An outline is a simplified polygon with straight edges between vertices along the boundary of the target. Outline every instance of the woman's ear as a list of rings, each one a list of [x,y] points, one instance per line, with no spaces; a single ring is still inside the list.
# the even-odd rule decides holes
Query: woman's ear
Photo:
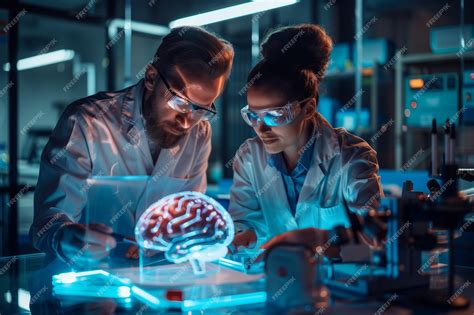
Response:
[[[307,101],[305,108],[305,115],[304,115],[306,119],[313,117],[316,110],[316,100],[315,98],[311,98],[311,99]]]
[[[145,73],[144,82],[145,88],[150,91],[153,91],[157,79],[157,75],[158,73],[154,65],[149,65]]]

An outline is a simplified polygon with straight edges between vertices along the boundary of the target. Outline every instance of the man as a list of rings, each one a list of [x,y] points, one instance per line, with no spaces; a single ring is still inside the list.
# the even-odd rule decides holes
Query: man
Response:
[[[211,148],[211,133],[209,121],[216,115],[214,102],[222,92],[231,70],[234,53],[231,44],[199,27],[174,28],[162,41],[151,64],[146,71],[144,79],[135,85],[118,92],[104,92],[76,101],[65,110],[42,154],[40,172],[34,200],[35,216],[30,231],[30,238],[37,249],[65,260],[99,260],[107,256],[110,249],[116,246],[115,238],[110,235],[113,229],[103,224],[79,224],[87,206],[88,179],[95,175],[115,176],[142,175],[153,176],[156,197],[161,198],[173,189],[206,191],[206,171]]]

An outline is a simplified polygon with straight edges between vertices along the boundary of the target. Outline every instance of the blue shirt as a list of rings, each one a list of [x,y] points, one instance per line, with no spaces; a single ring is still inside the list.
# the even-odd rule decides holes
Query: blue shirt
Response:
[[[293,215],[296,213],[296,208],[300,193],[302,189],[306,176],[311,164],[311,160],[313,155],[314,145],[316,141],[311,142],[309,147],[303,147],[301,155],[296,166],[291,173],[287,169],[282,152],[275,154],[271,154],[269,160],[269,165],[277,169],[281,173],[290,207]]]

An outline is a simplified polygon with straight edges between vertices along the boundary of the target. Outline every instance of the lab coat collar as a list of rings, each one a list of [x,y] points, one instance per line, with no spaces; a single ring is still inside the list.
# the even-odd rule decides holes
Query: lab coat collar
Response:
[[[330,124],[327,120],[318,113],[317,121],[313,135],[309,142],[314,138],[315,146],[313,152],[313,159],[311,165],[318,164],[330,160],[341,152],[338,137],[336,131]]]
[[[307,174],[299,197],[295,216],[291,215],[290,208],[286,194],[277,194],[274,196],[276,204],[280,205],[287,210],[280,213],[287,224],[288,230],[295,229],[299,225],[298,221],[306,210],[304,206],[325,176],[325,169],[322,164],[329,161],[340,153],[340,147],[336,131],[322,116],[318,114],[314,130],[310,139],[307,143],[301,150],[312,150],[312,157],[309,169]],[[267,182],[270,182],[275,191],[285,191],[283,180],[279,171],[270,165],[267,152],[267,164],[264,171]]]
[[[298,201],[295,218],[298,222],[306,210],[306,201],[311,199],[312,194],[314,194],[318,186],[326,175],[326,167],[323,166],[341,152],[337,134],[335,129],[318,113],[317,122],[315,127],[315,131],[312,138],[315,143],[313,151],[313,159],[311,164],[312,166],[309,170],[305,179]]]
[[[122,110],[122,123],[125,128],[123,129],[127,134],[133,126],[139,127],[143,127],[143,122],[141,114],[142,101],[144,93],[144,83],[143,78],[135,85],[124,90],[124,94]]]

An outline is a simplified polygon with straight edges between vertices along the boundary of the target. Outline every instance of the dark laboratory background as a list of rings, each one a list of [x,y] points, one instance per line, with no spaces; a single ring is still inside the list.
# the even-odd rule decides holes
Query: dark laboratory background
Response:
[[[401,182],[405,177],[423,178],[429,165],[431,120],[436,117],[439,122],[454,117],[458,125],[456,160],[461,167],[472,167],[474,163],[473,133],[474,129],[474,14],[474,1],[376,0],[357,1],[349,0],[299,0],[292,4],[261,12],[204,25],[208,29],[221,35],[232,43],[236,53],[231,78],[217,104],[219,115],[213,122],[213,148],[208,171],[209,189],[228,190],[232,176],[231,160],[241,143],[254,133],[243,121],[239,111],[246,103],[244,89],[248,72],[259,58],[258,45],[267,32],[275,27],[308,22],[323,25],[335,42],[328,73],[322,84],[318,109],[332,125],[345,128],[367,140],[378,152],[382,178]],[[44,0],[0,1],[0,256],[35,253],[28,238],[28,231],[33,218],[33,197],[39,170],[39,159],[43,148],[62,111],[73,101],[103,90],[118,90],[135,83],[142,78],[146,65],[151,61],[162,37],[168,32],[171,22],[180,18],[243,3],[239,0],[205,0],[199,1],[139,0],[70,0],[66,1]],[[18,61],[18,71],[10,73],[8,63],[13,60]],[[131,22],[131,32],[124,31],[126,21]],[[13,22],[19,27],[11,28]]]

